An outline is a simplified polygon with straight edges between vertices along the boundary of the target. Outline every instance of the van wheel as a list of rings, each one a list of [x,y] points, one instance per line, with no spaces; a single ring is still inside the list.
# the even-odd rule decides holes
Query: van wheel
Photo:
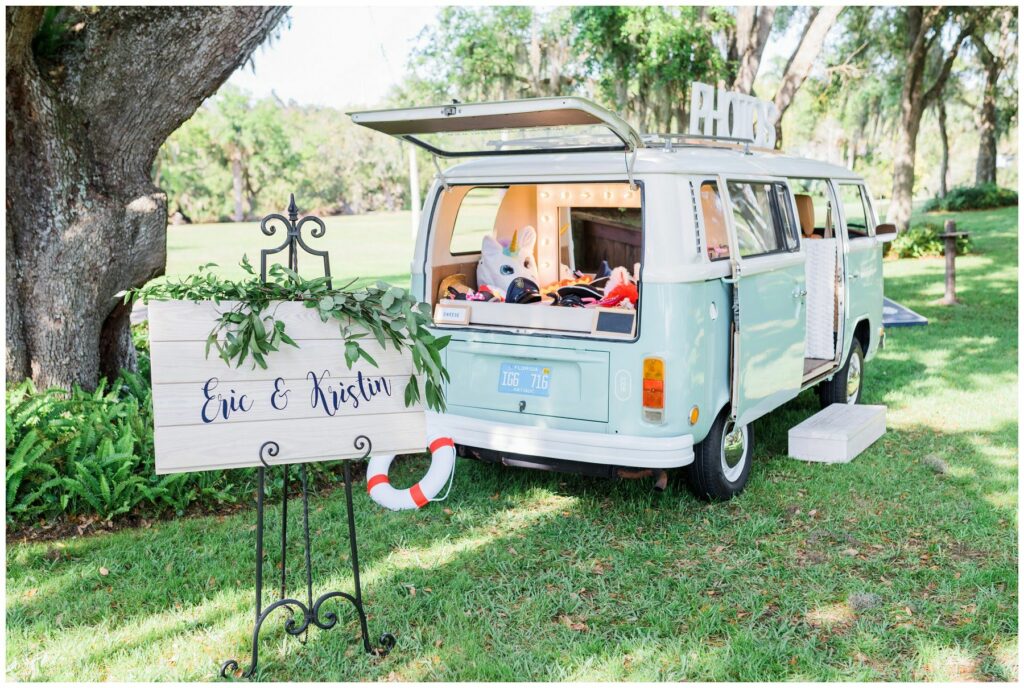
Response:
[[[694,462],[686,468],[687,483],[694,495],[703,500],[728,500],[742,492],[748,482],[754,446],[754,434],[752,424],[739,427],[734,426],[727,406],[715,421],[705,439],[694,448]]]
[[[825,408],[834,403],[847,404],[858,404],[862,394],[865,366],[863,349],[858,339],[854,338],[852,342],[852,348],[846,364],[835,375],[831,380],[824,381],[818,385],[819,398],[821,406]]]

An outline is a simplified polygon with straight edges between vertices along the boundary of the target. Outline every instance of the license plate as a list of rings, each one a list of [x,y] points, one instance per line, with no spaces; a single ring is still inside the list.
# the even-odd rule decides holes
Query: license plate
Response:
[[[550,368],[541,366],[509,363],[501,363],[499,376],[498,391],[502,393],[548,397],[550,390]]]

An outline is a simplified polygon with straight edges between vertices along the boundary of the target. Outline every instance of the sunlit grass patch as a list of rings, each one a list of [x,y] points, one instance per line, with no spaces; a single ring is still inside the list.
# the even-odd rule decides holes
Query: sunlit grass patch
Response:
[[[693,500],[676,478],[662,495],[651,493],[650,484],[515,470],[460,459],[449,499],[416,512],[393,513],[376,507],[361,488],[355,494],[364,593],[372,639],[387,630],[399,641],[391,657],[376,660],[362,653],[354,614],[339,602],[340,627],[329,632],[312,631],[304,647],[283,632],[284,611],[267,621],[261,646],[261,680],[585,681],[770,681],[1014,680],[1017,676],[1018,561],[1017,524],[1018,431],[1016,209],[957,215],[958,225],[973,232],[979,252],[957,262],[964,307],[946,308],[931,303],[942,291],[942,260],[885,262],[887,295],[930,318],[928,327],[890,329],[886,348],[866,366],[865,402],[888,405],[888,433],[849,465],[806,464],[786,458],[786,432],[819,408],[813,392],[802,395],[757,424],[759,442],[749,489],[732,503],[706,504]],[[228,656],[247,663],[253,611],[253,513],[159,522],[149,528],[47,543],[7,543],[7,674],[15,680],[211,680]],[[327,492],[312,496],[314,593],[352,589],[343,493]],[[276,535],[281,506],[268,506],[267,603],[279,583]],[[395,462],[391,481],[398,487],[414,484],[427,468],[426,456]],[[305,594],[301,550],[296,540],[289,550],[288,593]],[[299,534],[301,509],[291,503],[289,531]],[[376,257],[352,255],[347,262],[372,267]],[[396,241],[409,227],[395,220],[390,236]]]

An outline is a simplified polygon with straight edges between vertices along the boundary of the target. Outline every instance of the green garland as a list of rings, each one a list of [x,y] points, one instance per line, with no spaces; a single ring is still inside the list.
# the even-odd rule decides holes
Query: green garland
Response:
[[[267,282],[261,280],[245,256],[240,266],[252,277],[241,281],[221,279],[211,271],[215,264],[202,265],[198,272],[180,280],[155,282],[127,293],[125,303],[154,300],[237,301],[237,305],[222,314],[207,339],[206,356],[214,347],[225,363],[239,366],[248,359],[265,370],[267,353],[278,351],[282,344],[299,347],[286,333],[285,323],[265,312],[273,301],[301,301],[309,308],[315,308],[323,322],[335,319],[345,343],[345,360],[349,370],[360,357],[377,368],[377,363],[358,341],[371,333],[383,349],[389,340],[398,351],[409,350],[416,369],[405,387],[405,406],[414,405],[421,398],[416,372],[424,377],[424,392],[428,407],[438,411],[446,409],[442,384],[450,379],[439,354],[451,337],[434,337],[427,328],[431,321],[429,304],[419,303],[405,290],[380,281],[374,286],[351,290],[352,281],[340,288],[330,288],[326,277],[306,281],[293,271],[279,265],[271,265]],[[362,326],[367,332],[352,332],[352,325]]]

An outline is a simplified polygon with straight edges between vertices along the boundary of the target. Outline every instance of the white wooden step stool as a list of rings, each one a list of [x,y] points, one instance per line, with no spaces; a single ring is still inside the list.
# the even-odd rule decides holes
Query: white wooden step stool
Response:
[[[847,463],[882,436],[886,430],[886,407],[879,405],[851,405],[838,403],[831,405],[792,428],[788,432],[789,456],[806,461],[833,463]]]

